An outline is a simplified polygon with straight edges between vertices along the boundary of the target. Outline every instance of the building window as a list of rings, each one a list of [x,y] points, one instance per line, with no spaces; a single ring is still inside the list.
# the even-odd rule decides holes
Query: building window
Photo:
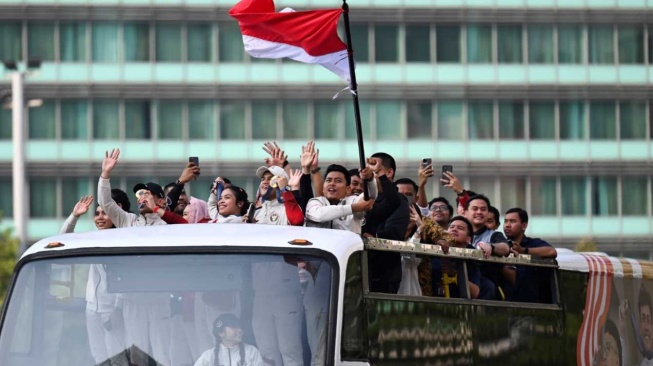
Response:
[[[431,139],[432,123],[432,104],[428,101],[406,101],[407,117],[407,130],[408,138],[427,139]]]
[[[152,137],[151,130],[151,103],[148,101],[127,101],[124,103],[125,115],[125,139],[149,139]],[[180,120],[177,124],[181,124]]]
[[[566,101],[559,103],[559,115],[560,137],[563,140],[582,140],[586,138],[585,115],[585,103],[581,101]]]
[[[587,215],[586,198],[586,193],[587,185],[584,177],[563,177],[560,179],[561,187],[560,189],[561,193],[561,200],[562,206],[561,215]]]
[[[218,30],[218,42],[219,62],[240,62],[244,60],[244,46],[240,29],[237,24],[221,23],[220,22]]]
[[[619,26],[619,62],[625,64],[644,64],[644,28],[640,26]]]
[[[637,102],[633,101],[631,102],[621,102],[619,111],[620,119],[620,139],[633,139],[646,140],[646,102]]]
[[[12,177],[0,177],[0,220],[4,218],[10,218],[13,214],[13,190]]]
[[[448,101],[446,102],[439,102],[437,106],[437,116],[438,136],[440,139],[453,140],[464,140],[463,130],[464,126],[463,113],[463,103],[456,101]]]
[[[588,27],[589,43],[589,64],[614,64],[614,50],[613,25],[597,25]]]
[[[188,115],[189,135],[189,139],[194,140],[213,140],[215,137],[215,120],[214,103],[211,101],[205,100],[207,101],[194,101],[188,102]]]
[[[265,140],[276,139],[277,135],[277,108],[276,101],[257,101],[252,104],[252,138],[256,140]]]
[[[493,113],[493,102],[483,102],[475,101],[468,103],[468,135],[469,139],[494,139]]]
[[[553,216],[557,214],[556,178],[547,177],[531,177],[531,210],[533,215],[540,215]]]
[[[22,60],[22,38],[21,34],[22,32],[20,23],[2,23],[0,26],[0,60]]]
[[[470,187],[474,187],[474,191],[484,194],[490,201],[491,206],[495,206],[499,203],[496,197],[495,190],[495,176],[477,176],[475,177],[470,177]]]
[[[88,139],[88,103],[84,100],[63,100],[60,102],[61,118],[61,138],[65,140],[84,140]]]
[[[430,34],[430,25],[405,25],[405,51],[406,53],[405,58],[406,62],[430,62],[431,47]]]
[[[29,139],[52,139],[56,138],[56,110],[54,101],[47,101],[37,108],[31,108],[28,113],[29,119]]]
[[[501,177],[500,184],[501,199],[500,206],[496,206],[499,210],[504,212],[511,208],[518,207],[526,209],[526,179],[523,177]],[[495,207],[496,203],[494,203]]]
[[[596,101],[590,103],[590,138],[598,140],[616,140],[616,114],[614,101]]]
[[[69,216],[75,205],[81,197],[88,194],[89,190],[89,183],[87,179],[83,178],[61,178],[62,199],[62,203],[60,207],[60,216],[65,217]]]
[[[54,61],[55,57],[54,52],[54,24],[50,23],[28,23],[28,59],[38,59],[44,61]]]
[[[402,139],[403,135],[401,131],[402,124],[402,107],[400,102],[392,101],[376,101],[376,140],[395,140]]]
[[[592,198],[593,214],[601,216],[615,216],[618,214],[617,201],[617,177],[593,177],[592,194]]]
[[[499,129],[500,139],[517,139],[519,140],[524,138],[524,103],[521,101],[514,101],[510,102],[499,102]]]
[[[462,58],[461,55],[461,31],[459,26],[436,26],[436,49],[437,53],[436,58],[438,63],[460,63]]]
[[[30,216],[36,218],[49,218],[57,216],[57,183],[55,178],[41,177],[31,177],[29,182],[30,202]]]
[[[351,33],[354,56],[355,61],[360,62],[369,62],[370,58],[369,41],[369,29],[368,25],[353,24],[351,27]]]
[[[234,102],[220,101],[220,135],[221,139],[230,140],[240,140],[245,139],[245,103],[241,102]]]
[[[643,216],[647,215],[648,200],[647,193],[647,177],[622,177],[622,215],[627,216],[632,216],[634,215]]]
[[[187,30],[187,61],[192,62],[210,62],[213,60],[211,46],[213,44],[212,39],[212,28],[210,24],[205,23],[203,24],[196,24],[188,25]],[[241,53],[242,55],[242,48]]]
[[[173,23],[160,23],[156,25],[156,61],[161,62],[178,62],[182,61],[182,48],[181,25]]]
[[[583,32],[582,27],[570,25],[560,25],[558,28],[558,62],[562,64],[578,64],[583,63]]]
[[[390,62],[395,63],[399,61],[398,56],[399,39],[398,34],[398,25],[375,25],[375,62]]]
[[[492,63],[492,27],[488,25],[467,25],[467,62],[472,63]]]
[[[332,102],[315,102],[314,107],[314,135],[316,139],[324,139],[333,140],[338,139],[339,135],[338,131],[341,124],[341,104],[334,105]]]
[[[167,140],[182,139],[183,114],[183,106],[182,102],[164,100],[160,100],[158,103],[157,123],[158,139]]]
[[[60,57],[61,61],[70,62],[81,62],[86,61],[86,41],[87,37],[86,32],[86,24],[77,22],[75,23],[59,23],[59,35]]]
[[[123,27],[124,40],[125,58],[125,62],[146,62],[150,60],[150,38],[149,25],[147,24],[133,23],[125,23]]]
[[[92,58],[93,62],[113,63],[117,63],[119,59],[119,47],[120,43],[118,37],[118,23],[99,22],[92,25]]]
[[[538,139],[553,140],[555,137],[555,109],[554,102],[529,102],[529,135],[530,139]]]
[[[12,136],[12,114],[10,109],[0,108],[0,140],[11,140]]]
[[[522,25],[501,25],[497,27],[497,43],[498,47],[497,54],[499,63],[523,63],[522,42]]]
[[[553,27],[546,25],[528,25],[528,64],[550,64],[554,62],[554,52],[555,54],[553,38],[554,39]]]
[[[92,114],[93,118],[93,139],[119,139],[119,125],[120,121],[119,110],[119,103],[116,101],[109,101],[99,100],[93,102],[93,110]]]
[[[283,135],[284,139],[298,139],[305,140],[309,138],[309,133],[308,129],[309,125],[308,121],[310,121],[309,117],[308,104],[302,101],[283,101]]]
[[[371,102],[365,101],[361,101],[360,104],[361,126],[362,125],[363,138],[367,140],[371,138]],[[357,139],[356,128],[356,124],[354,110],[352,103],[345,103],[345,135],[346,139]]]

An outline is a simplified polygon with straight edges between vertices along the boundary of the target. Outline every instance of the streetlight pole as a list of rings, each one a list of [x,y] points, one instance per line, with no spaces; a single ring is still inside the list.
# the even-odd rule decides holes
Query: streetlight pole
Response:
[[[19,251],[19,256],[26,251],[28,239],[27,220],[28,207],[27,206],[25,150],[24,97],[24,73],[18,70],[14,70],[11,75],[12,83],[12,132],[13,154],[12,168],[13,198],[13,217],[15,229],[20,242]]]

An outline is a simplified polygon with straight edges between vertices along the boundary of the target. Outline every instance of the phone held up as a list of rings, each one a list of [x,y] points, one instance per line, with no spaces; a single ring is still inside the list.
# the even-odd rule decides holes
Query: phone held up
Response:
[[[449,183],[449,177],[444,173],[449,172],[453,172],[453,168],[452,165],[443,165],[442,168],[442,178],[441,178],[443,181],[441,183],[443,186]]]
[[[199,158],[197,157],[189,157],[188,161],[198,167],[199,167]],[[199,171],[197,174],[196,172],[196,176],[198,176],[200,175]]]
[[[432,159],[430,158],[423,158],[421,164],[422,168],[426,168],[428,166],[432,164]]]

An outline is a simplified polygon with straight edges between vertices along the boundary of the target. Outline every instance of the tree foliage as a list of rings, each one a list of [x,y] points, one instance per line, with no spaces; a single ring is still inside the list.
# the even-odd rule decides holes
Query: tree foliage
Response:
[[[0,232],[0,306],[4,303],[5,296],[13,271],[16,261],[19,245],[19,241],[12,233],[12,229],[6,229]]]

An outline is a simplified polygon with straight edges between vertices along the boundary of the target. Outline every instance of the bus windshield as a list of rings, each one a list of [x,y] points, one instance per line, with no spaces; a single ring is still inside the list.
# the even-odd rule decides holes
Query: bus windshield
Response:
[[[91,256],[43,259],[26,263],[20,270],[6,310],[0,340],[0,364],[7,366],[30,365],[54,366],[123,365],[265,365],[325,365],[330,300],[332,296],[332,267],[326,259],[314,256],[275,254],[240,254]]]

